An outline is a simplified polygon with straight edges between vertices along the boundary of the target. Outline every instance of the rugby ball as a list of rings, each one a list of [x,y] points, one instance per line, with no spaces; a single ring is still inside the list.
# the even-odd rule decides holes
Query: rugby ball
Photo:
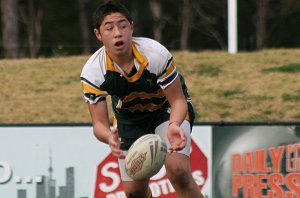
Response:
[[[155,134],[147,134],[139,138],[131,145],[125,158],[125,169],[129,177],[135,180],[139,180],[148,179],[152,176],[159,172],[164,163],[167,152],[167,148],[166,143],[162,140],[160,136]]]

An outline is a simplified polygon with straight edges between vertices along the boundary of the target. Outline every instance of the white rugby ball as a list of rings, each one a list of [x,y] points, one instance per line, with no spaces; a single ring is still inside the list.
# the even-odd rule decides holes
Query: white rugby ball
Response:
[[[127,173],[131,178],[135,180],[139,180],[148,179],[154,175],[159,172],[164,163],[167,152],[167,148],[166,143],[162,140],[160,136],[155,134],[147,134],[139,138],[131,145],[125,158],[125,169]]]

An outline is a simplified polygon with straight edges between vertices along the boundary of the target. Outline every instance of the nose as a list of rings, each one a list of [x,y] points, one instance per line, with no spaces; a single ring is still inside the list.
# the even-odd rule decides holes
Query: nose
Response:
[[[117,25],[114,29],[114,36],[116,37],[120,37],[121,36],[121,32],[118,26]]]

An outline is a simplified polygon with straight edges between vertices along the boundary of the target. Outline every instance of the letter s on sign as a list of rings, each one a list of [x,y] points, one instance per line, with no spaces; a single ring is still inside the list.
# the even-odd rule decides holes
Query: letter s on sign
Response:
[[[0,180],[0,184],[4,184],[8,182],[9,182],[9,181],[12,176],[12,170],[8,163],[4,161],[0,161]],[[2,172],[1,170],[2,168],[3,170]]]
[[[118,168],[118,164],[114,162],[110,162],[110,163],[105,164],[101,170],[101,174],[102,176],[111,178],[113,182],[112,183],[111,185],[107,185],[106,183],[101,183],[99,184],[99,188],[104,192],[111,192],[117,188],[120,184],[120,178],[118,174],[114,172],[109,171],[110,168]]]

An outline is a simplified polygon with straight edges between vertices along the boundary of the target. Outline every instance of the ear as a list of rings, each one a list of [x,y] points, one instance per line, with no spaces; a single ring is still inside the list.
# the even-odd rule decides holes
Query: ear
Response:
[[[132,34],[134,30],[134,24],[132,20],[131,24]]]
[[[94,29],[94,33],[97,38],[97,39],[101,41],[102,37],[101,38],[100,30],[95,28]]]

